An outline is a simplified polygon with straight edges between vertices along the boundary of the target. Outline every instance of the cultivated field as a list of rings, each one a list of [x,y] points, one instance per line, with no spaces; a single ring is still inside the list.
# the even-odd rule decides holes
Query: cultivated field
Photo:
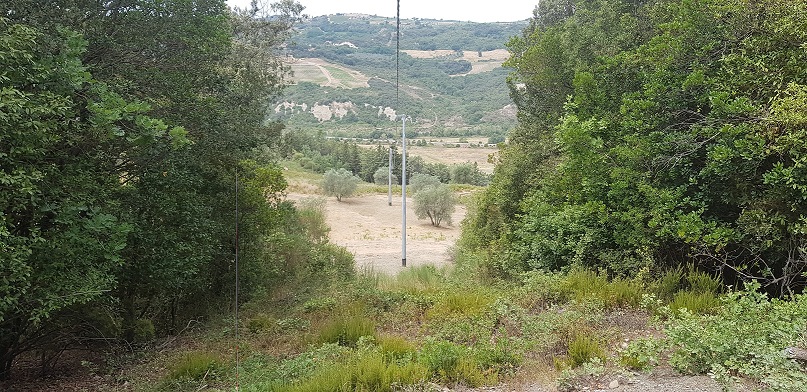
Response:
[[[360,72],[338,65],[334,64],[322,59],[311,58],[293,60],[290,65],[294,74],[293,79],[296,82],[309,82],[329,87],[353,88],[368,87],[368,77]]]
[[[496,68],[501,67],[504,61],[508,59],[510,55],[508,51],[504,49],[499,49],[491,51],[482,51],[481,54],[476,51],[463,51],[462,55],[462,59],[470,62],[473,68],[468,74],[473,74],[491,71]],[[413,58],[427,59],[451,56],[456,53],[452,50],[433,50],[429,51],[417,50],[402,50]]]
[[[425,138],[416,138],[412,140],[418,140],[422,139],[434,144],[427,146],[407,146],[407,153],[412,156],[420,156],[428,163],[441,163],[449,165],[468,162],[472,163],[476,163],[481,171],[488,174],[493,174],[494,165],[489,158],[499,150],[495,147],[470,147],[469,143],[479,144],[487,142],[487,138],[482,137],[480,138],[468,138],[466,142],[460,143],[457,138],[443,138],[439,139]],[[375,144],[371,145],[360,145],[361,147],[370,148],[376,148]],[[460,148],[455,146],[460,144]]]

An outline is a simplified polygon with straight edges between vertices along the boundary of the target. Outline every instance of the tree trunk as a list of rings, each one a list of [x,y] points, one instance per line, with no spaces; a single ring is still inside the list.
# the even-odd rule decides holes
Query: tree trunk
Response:
[[[0,347],[0,381],[4,380],[8,380],[10,376],[12,364],[16,356],[15,350],[11,347]]]

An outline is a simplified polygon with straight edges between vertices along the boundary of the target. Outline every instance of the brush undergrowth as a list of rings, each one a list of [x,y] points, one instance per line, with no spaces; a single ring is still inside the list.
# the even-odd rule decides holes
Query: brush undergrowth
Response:
[[[326,279],[319,285],[291,287],[284,297],[255,298],[246,308],[244,353],[240,376],[243,391],[367,391],[428,390],[430,383],[476,387],[525,377],[524,372],[555,374],[562,389],[618,369],[646,370],[665,361],[683,373],[710,374],[727,385],[736,376],[753,379],[773,390],[799,390],[792,387],[807,380],[796,365],[781,356],[782,347],[803,344],[807,333],[807,303],[802,296],[792,301],[772,301],[751,291],[724,294],[717,278],[692,269],[678,268],[652,276],[645,272],[635,279],[610,278],[603,273],[574,268],[566,273],[528,272],[515,281],[490,281],[465,264],[453,270],[442,270],[429,266],[410,268],[393,277],[367,271],[360,275]],[[224,390],[233,382],[232,359],[198,352],[186,358],[180,356],[163,377],[160,390],[185,390],[201,381]],[[645,324],[630,324],[656,317],[665,338],[635,337],[635,328],[653,328]],[[618,348],[628,334],[633,339],[628,348]]]

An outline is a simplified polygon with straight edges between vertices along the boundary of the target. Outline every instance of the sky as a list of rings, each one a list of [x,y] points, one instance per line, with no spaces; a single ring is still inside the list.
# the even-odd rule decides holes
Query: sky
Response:
[[[484,1],[462,0],[400,0],[400,11],[402,19],[420,18],[453,20],[479,22],[509,22],[523,20],[530,18],[538,0],[500,0]],[[315,16],[340,13],[359,13],[389,17],[396,17],[397,0],[297,0],[305,7],[304,14]],[[226,0],[230,6],[247,7],[251,0]]]

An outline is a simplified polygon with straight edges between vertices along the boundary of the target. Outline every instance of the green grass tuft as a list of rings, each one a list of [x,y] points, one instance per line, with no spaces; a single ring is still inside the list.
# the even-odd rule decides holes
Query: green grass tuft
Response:
[[[175,362],[169,366],[170,372],[168,378],[174,380],[190,380],[199,381],[203,379],[214,379],[218,373],[222,369],[217,357],[213,354],[205,352],[190,352],[184,354]]]
[[[349,314],[335,318],[331,320],[321,328],[317,341],[320,343],[336,343],[343,346],[355,347],[359,339],[364,336],[370,336],[375,337],[375,325],[374,321],[360,314]]]
[[[605,361],[605,352],[598,340],[588,335],[579,334],[572,339],[569,343],[567,353],[568,356],[567,363],[570,367],[574,368],[588,362],[595,357]]]

